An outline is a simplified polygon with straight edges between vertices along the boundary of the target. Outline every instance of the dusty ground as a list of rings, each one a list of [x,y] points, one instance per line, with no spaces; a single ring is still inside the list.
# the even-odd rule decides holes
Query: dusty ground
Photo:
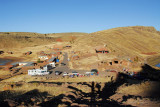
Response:
[[[88,106],[95,105],[99,106],[120,107],[124,107],[128,106],[133,107],[135,106],[140,107],[152,107],[150,106],[158,107],[160,106],[159,95],[159,89],[160,87],[159,82],[145,81],[147,82],[139,81],[132,81],[132,84],[128,83],[129,82],[117,81],[112,82],[109,79],[102,82],[102,79],[94,77],[87,81],[86,82],[87,78],[81,78],[81,81],[80,81],[76,79],[58,79],[57,81],[53,80],[54,81],[50,80],[44,81],[46,80],[41,80],[35,81],[38,79],[33,79],[28,81],[29,77],[25,76],[26,82],[10,82],[4,81],[0,83],[1,88],[0,89],[0,103],[1,105],[6,104],[22,105],[31,106],[35,105],[40,106],[49,106],[53,105],[58,106]],[[3,91],[7,89],[9,91]],[[84,81],[82,83],[82,80],[86,80]],[[9,100],[4,100],[6,99],[11,99]],[[108,78],[103,78],[106,79]]]
[[[5,54],[0,55],[0,58],[6,58],[7,59],[12,58],[14,60],[15,59],[19,60],[17,59],[21,59],[21,61],[37,61],[38,57],[37,52],[44,51],[47,53],[53,52],[53,50],[49,49],[52,47],[56,44],[60,45],[65,44],[67,43],[63,43],[59,42],[61,43],[52,43],[48,45],[43,45],[31,47],[19,48],[18,49],[16,48],[11,50],[9,50],[13,52],[13,54],[3,53]],[[22,54],[29,51],[32,51],[32,54],[30,55],[28,55],[26,56]]]
[[[146,81],[132,79],[120,78],[120,80],[115,80],[117,79],[110,76],[95,76],[89,77],[67,78],[47,79],[42,76],[40,77],[33,77],[22,74],[24,75],[19,75],[0,81],[0,105],[5,106],[49,106],[53,105],[58,106],[97,106],[120,107],[118,106],[124,107],[128,106],[131,107],[135,106],[142,107],[159,107],[160,105],[159,89],[160,89],[159,81],[154,81],[150,80]],[[70,57],[72,56],[71,52],[73,51],[80,56],[80,60],[70,61],[69,64],[70,69],[91,70],[87,65],[97,66],[96,64],[102,61],[110,59],[117,57],[132,56],[136,56],[140,57],[145,58],[156,55],[158,56],[160,51],[158,46],[160,38],[158,31],[151,27],[128,27],[126,28],[117,28],[105,31],[96,32],[88,35],[84,38],[85,37],[79,37],[78,39],[67,42],[58,42],[61,45],[72,45],[72,48],[63,50],[63,52],[68,52]],[[37,52],[41,51],[50,52],[52,51],[49,48],[58,43],[57,42],[53,42],[48,45],[44,45],[29,47],[13,48],[9,50],[15,54],[7,54],[7,53],[0,55],[0,58],[13,58],[14,61],[37,61]],[[107,54],[101,54],[95,55],[95,46],[103,45],[105,44],[111,53]],[[153,68],[149,69],[150,74],[149,77],[153,78],[155,76],[151,72],[158,71]],[[0,70],[0,75],[2,76],[5,74],[9,75],[10,72]],[[142,71],[146,71],[147,68],[138,67],[134,70]],[[28,56],[23,56],[22,54],[28,51],[34,52]],[[152,56],[146,53],[157,53]],[[155,63],[152,59],[150,62],[153,64]],[[88,54],[93,54],[89,57]],[[49,36],[55,36],[54,35]],[[5,50],[8,51],[8,49]]]

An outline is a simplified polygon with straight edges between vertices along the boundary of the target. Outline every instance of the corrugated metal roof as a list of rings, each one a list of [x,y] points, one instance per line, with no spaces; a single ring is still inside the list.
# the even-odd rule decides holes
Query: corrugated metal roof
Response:
[[[155,65],[156,67],[160,67],[160,62],[159,64]]]
[[[53,57],[49,59],[48,62],[54,61],[56,58],[57,57]]]
[[[27,64],[23,66],[29,66],[35,62],[15,62],[10,65],[16,65],[20,63],[27,63]]]
[[[25,65],[23,66],[34,66],[34,62],[29,62]]]

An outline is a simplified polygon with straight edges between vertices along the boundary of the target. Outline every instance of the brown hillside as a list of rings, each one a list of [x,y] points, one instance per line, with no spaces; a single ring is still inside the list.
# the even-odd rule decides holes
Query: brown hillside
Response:
[[[45,34],[36,33],[26,32],[0,32],[0,49],[4,50],[5,49],[15,48],[28,47],[32,46],[43,45],[52,44],[52,42],[63,42],[68,41],[66,42],[71,42],[77,38],[75,37],[84,36],[82,35],[87,35],[87,33],[61,33]]]
[[[51,33],[47,34],[47,36],[52,37],[56,37],[69,36],[81,36],[88,35],[88,33],[74,32],[68,32],[66,33]]]
[[[74,46],[75,46],[75,50],[82,50],[87,51],[94,52],[94,47],[98,46],[99,45],[106,45],[106,46],[110,51],[111,52],[117,55],[127,55],[147,56],[148,55],[142,53],[154,53],[152,52],[159,54],[160,52],[160,32],[156,31],[157,30],[153,27],[135,26],[132,27],[123,27],[115,28],[107,30],[100,31],[92,33],[88,36],[84,37],[78,37],[80,38],[76,40]]]
[[[34,33],[22,32],[1,32],[0,35],[0,49],[3,49],[1,50],[5,49],[16,48],[27,47],[40,45],[47,44],[50,42],[53,42],[54,40],[54,38],[49,37],[45,36],[45,34]]]

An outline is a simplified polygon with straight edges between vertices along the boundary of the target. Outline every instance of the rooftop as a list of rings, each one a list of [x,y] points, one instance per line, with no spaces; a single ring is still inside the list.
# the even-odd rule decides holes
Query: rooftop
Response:
[[[50,62],[56,59],[56,57],[53,57],[49,59],[48,62]]]
[[[16,65],[20,63],[25,63],[27,64],[23,66],[28,66],[34,63],[35,62],[15,62],[10,65]]]

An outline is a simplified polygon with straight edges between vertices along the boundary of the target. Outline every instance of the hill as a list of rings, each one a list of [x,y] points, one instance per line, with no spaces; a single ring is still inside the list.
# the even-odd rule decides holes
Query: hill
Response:
[[[75,39],[76,39],[77,36],[82,36],[88,34],[86,33],[61,33],[45,34],[36,33],[28,32],[0,32],[0,49],[5,49],[16,48],[20,48],[33,46],[42,45],[51,44],[52,42],[56,42],[71,41]]]
[[[81,36],[88,35],[88,33],[76,32],[67,32],[65,33],[50,33],[46,34],[47,36],[52,37],[57,37],[70,36]]]
[[[132,26],[130,27],[123,27],[115,28],[107,30],[100,31],[89,34],[90,35],[85,37],[80,37],[76,40],[74,44],[75,50],[80,51],[86,51],[95,52],[94,49],[96,46],[101,45],[105,45],[110,51],[112,53],[119,56],[127,55],[132,56],[139,56],[144,57],[150,55],[159,54],[160,52],[160,32],[155,29],[154,27],[136,26]]]
[[[4,49],[17,48],[35,46],[43,44],[47,44],[47,43],[52,41],[54,40],[53,38],[49,38],[47,37],[43,34],[36,33],[22,32],[1,32],[0,34],[0,38],[1,42],[0,45],[0,49]]]

